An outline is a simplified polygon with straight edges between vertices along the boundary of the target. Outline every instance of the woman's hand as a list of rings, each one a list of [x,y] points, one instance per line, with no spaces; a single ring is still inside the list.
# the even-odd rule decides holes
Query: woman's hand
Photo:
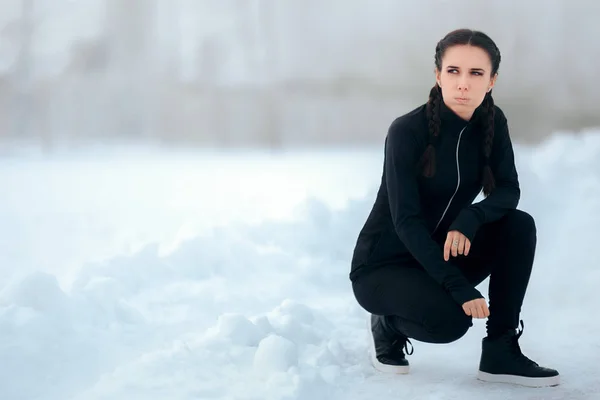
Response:
[[[464,255],[468,255],[470,248],[471,244],[469,240],[460,232],[456,230],[448,232],[447,238],[444,247],[444,257],[445,261],[448,261],[451,253],[455,258],[459,254]]]
[[[487,318],[490,314],[486,301],[482,298],[478,298],[480,299],[476,299],[463,303],[462,307],[466,315],[472,316],[474,318]]]

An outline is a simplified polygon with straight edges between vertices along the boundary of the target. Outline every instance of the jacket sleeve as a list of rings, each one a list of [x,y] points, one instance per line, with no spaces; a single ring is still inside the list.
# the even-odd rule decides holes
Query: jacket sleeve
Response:
[[[431,238],[429,230],[421,213],[420,198],[417,180],[417,163],[421,155],[417,145],[415,135],[407,128],[403,127],[396,121],[390,128],[385,143],[385,161],[384,165],[385,179],[391,215],[396,233],[412,255],[424,268],[429,275],[445,289],[459,305],[471,300],[484,297],[466,279],[459,269],[450,261],[445,261],[441,247]]]
[[[472,242],[478,229],[484,224],[498,220],[511,210],[516,209],[520,199],[520,187],[514,157],[514,153],[506,118],[503,117],[495,133],[495,141],[490,159],[490,164],[495,180],[496,186],[486,198],[463,209],[449,227],[449,231],[457,230],[465,235]]]

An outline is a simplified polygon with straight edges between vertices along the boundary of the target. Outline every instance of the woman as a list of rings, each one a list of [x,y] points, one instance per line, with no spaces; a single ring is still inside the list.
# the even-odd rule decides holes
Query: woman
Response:
[[[487,318],[487,337],[483,339],[478,378],[487,381],[514,383],[529,386],[554,386],[560,382],[557,370],[540,367],[521,353],[518,340],[523,331],[523,321],[518,333],[519,316],[531,273],[536,245],[536,225],[531,215],[516,209],[521,194],[506,117],[493,101],[492,90],[496,82],[501,56],[496,44],[484,33],[464,29],[451,32],[438,43],[435,54],[435,83],[427,103],[393,121],[386,136],[383,175],[374,206],[358,237],[353,254],[350,277],[357,302],[371,314],[371,327],[375,351],[373,362],[380,370],[407,373],[409,366],[404,353],[411,339],[430,343],[448,343],[461,338],[472,325],[472,318]],[[490,307],[475,287],[489,276]],[[485,198],[477,203],[472,203],[483,188]]]

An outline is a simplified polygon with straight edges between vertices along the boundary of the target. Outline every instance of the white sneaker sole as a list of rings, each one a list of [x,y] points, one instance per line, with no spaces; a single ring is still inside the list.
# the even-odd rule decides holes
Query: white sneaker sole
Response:
[[[384,373],[397,374],[408,374],[410,371],[410,365],[404,366],[397,366],[385,364],[381,363],[375,356],[373,348],[370,353],[371,353],[371,362],[374,368],[379,371]]]
[[[487,382],[500,383],[505,383],[519,385],[529,387],[539,387],[556,386],[560,384],[560,377],[559,375],[551,377],[537,378],[525,377],[512,375],[494,374],[478,371],[477,379]]]
[[[367,336],[370,344],[369,349],[369,354],[371,363],[375,369],[379,371],[384,373],[397,374],[408,374],[410,371],[410,365],[404,366],[397,366],[385,364],[381,363],[376,357],[375,352],[375,347],[373,337],[371,332],[371,328],[370,315],[368,315],[367,322]]]

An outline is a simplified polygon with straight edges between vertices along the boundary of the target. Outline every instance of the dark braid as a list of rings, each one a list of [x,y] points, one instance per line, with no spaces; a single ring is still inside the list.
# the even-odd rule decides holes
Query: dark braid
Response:
[[[466,29],[459,29],[449,33],[437,43],[435,51],[435,65],[438,71],[442,71],[442,59],[447,49],[455,45],[470,45],[479,47],[487,52],[490,58],[492,67],[491,76],[497,75],[501,58],[500,51],[491,38],[482,32]],[[482,103],[476,111],[477,124],[483,136],[482,141],[483,164],[482,183],[484,195],[488,196],[495,187],[495,181],[490,163],[494,133],[495,109],[491,91],[486,94]],[[419,169],[427,178],[435,175],[435,146],[439,137],[441,124],[440,115],[440,108],[443,98],[440,87],[436,84],[431,90],[426,108],[429,129],[428,144],[419,162]]]
[[[481,110],[482,112],[480,117],[484,130],[484,136],[482,141],[483,147],[484,164],[482,176],[482,182],[484,195],[488,196],[495,186],[495,180],[490,165],[490,160],[492,147],[494,136],[494,123],[495,113],[494,102],[491,91],[487,93],[481,106]]]
[[[442,98],[439,86],[437,84],[431,89],[429,99],[426,108],[426,112],[428,120],[429,131],[428,140],[428,145],[420,161],[420,168],[426,177],[432,177],[435,173],[435,145],[438,139],[441,125],[440,112]]]

